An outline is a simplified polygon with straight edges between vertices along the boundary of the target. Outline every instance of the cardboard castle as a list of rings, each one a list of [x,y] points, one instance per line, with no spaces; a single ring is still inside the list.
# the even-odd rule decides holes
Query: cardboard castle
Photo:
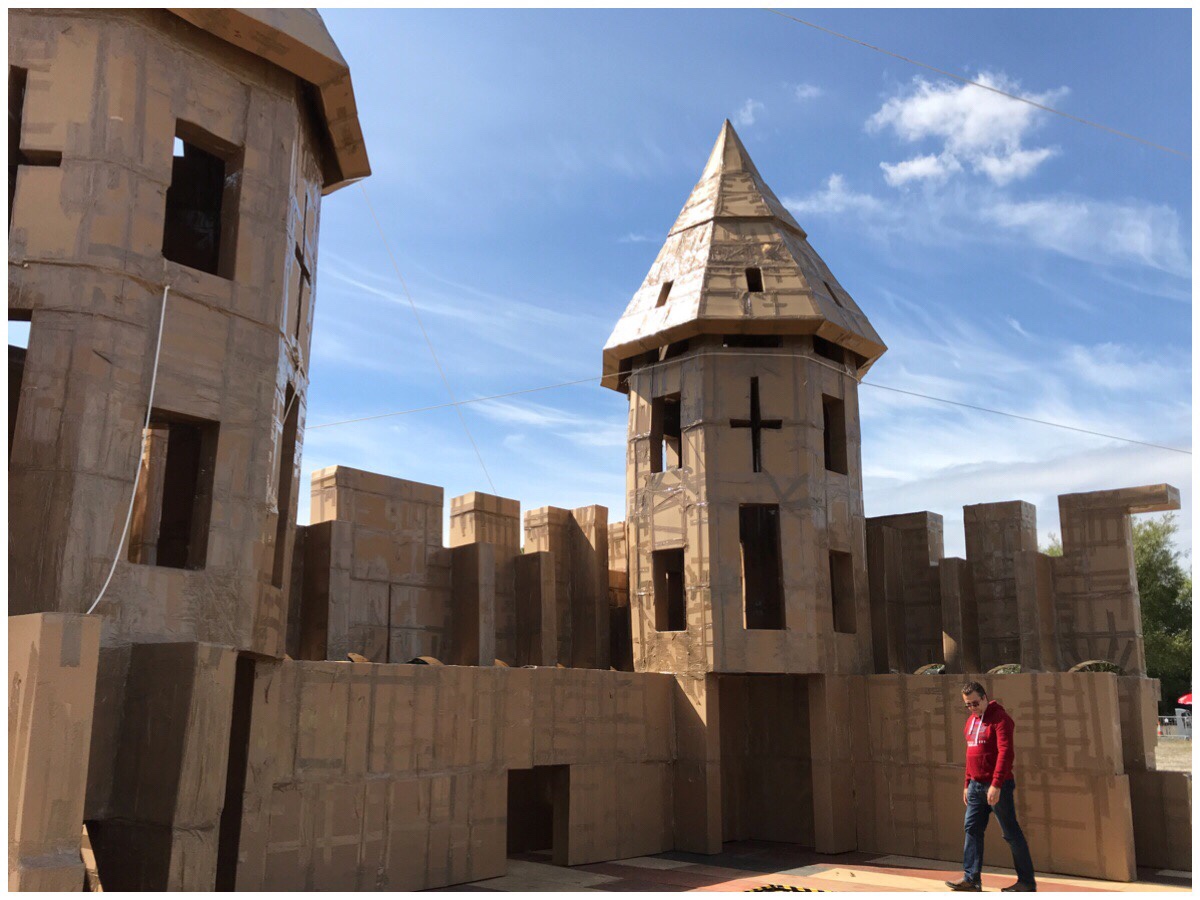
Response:
[[[418,889],[503,875],[509,853],[544,849],[563,866],[681,849],[711,854],[733,839],[789,840],[830,854],[856,849],[949,860],[961,858],[962,678],[974,672],[1017,719],[1018,806],[1039,870],[1131,881],[1137,865],[1190,870],[1190,775],[1154,770],[1156,682],[1146,677],[1129,514],[1180,507],[1178,492],[1166,484],[1060,497],[1063,557],[1038,553],[1034,509],[1020,500],[965,508],[967,559],[943,559],[941,517],[931,511],[869,519],[863,513],[857,384],[885,345],[766,184],[728,122],[659,256],[604,347],[604,385],[629,395],[626,522],[611,522],[604,507],[521,509],[518,501],[476,492],[452,499],[447,541],[442,488],[336,466],[313,475],[312,525],[295,525],[321,196],[369,173],[347,66],[316,13],[299,10],[49,10],[10,13],[10,318],[31,322],[28,348],[9,348],[10,396],[10,888],[76,890],[99,879],[110,889]],[[992,828],[987,862],[1008,865],[1000,835]]]

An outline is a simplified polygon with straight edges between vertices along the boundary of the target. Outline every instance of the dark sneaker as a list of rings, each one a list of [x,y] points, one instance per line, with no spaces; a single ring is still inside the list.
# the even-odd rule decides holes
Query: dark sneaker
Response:
[[[982,892],[981,883],[972,881],[964,877],[964,878],[957,882],[944,882],[952,891],[967,891]]]
[[[1037,890],[1036,884],[1029,884],[1018,881],[1012,885],[1001,889],[1002,892],[1036,892]]]

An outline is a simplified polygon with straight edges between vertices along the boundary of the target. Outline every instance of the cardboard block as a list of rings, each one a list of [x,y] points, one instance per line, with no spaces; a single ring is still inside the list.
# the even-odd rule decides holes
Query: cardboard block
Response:
[[[54,612],[9,617],[9,817],[10,889],[51,890],[73,883],[72,891],[81,889],[83,870],[79,855],[99,651],[100,619]]]
[[[1191,773],[1160,771],[1135,771],[1129,773],[1129,777],[1136,862],[1139,867],[1192,872],[1192,840]]]
[[[528,665],[553,666],[557,661],[557,632],[555,564],[553,554],[547,551],[523,553],[515,558],[515,629],[516,657],[513,663],[518,666]]]
[[[1120,718],[1120,729],[1124,763],[1124,769],[1127,773],[1155,769],[1155,750],[1157,743],[1157,706],[1161,691],[1159,680],[1133,676],[1116,676]]]

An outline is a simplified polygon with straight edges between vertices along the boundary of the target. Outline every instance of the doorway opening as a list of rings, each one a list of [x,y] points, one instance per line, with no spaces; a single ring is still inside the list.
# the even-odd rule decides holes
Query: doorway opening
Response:
[[[510,770],[508,776],[507,821],[507,857],[545,862],[566,866],[569,804],[569,766],[559,765]]]

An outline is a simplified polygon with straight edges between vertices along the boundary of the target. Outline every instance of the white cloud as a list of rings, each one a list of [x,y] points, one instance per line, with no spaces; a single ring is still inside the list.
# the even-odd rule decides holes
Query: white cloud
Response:
[[[749,126],[754,124],[757,116],[765,111],[765,104],[759,101],[752,99],[747,99],[740,109],[736,113],[734,119],[735,124],[739,126]]]
[[[1094,263],[1134,262],[1182,277],[1190,276],[1190,264],[1178,214],[1167,206],[1133,203],[1121,204],[1069,196],[1059,196],[1029,201],[999,200],[981,209],[984,219],[1023,236],[1036,243],[1074,258]]]
[[[885,179],[890,186],[896,187],[912,181],[942,181],[950,174],[961,170],[961,166],[953,156],[926,155],[893,164],[884,162],[879,163],[885,174]]]
[[[1056,152],[1049,148],[1026,149],[1021,144],[1038,123],[1038,110],[1032,106],[975,86],[931,82],[917,76],[907,92],[889,99],[867,122],[868,131],[880,131],[889,128],[901,139],[911,144],[932,138],[942,143],[941,157],[965,163],[997,184],[1005,184],[1030,175]],[[1001,75],[984,72],[974,79],[982,84],[1023,96],[1018,84]],[[1048,105],[1065,95],[1066,88],[1028,96],[1036,102]],[[897,168],[917,160],[892,165]],[[942,174],[950,171],[943,163]]]
[[[630,232],[618,239],[618,243],[638,243],[653,242],[656,238],[651,235]]]
[[[794,86],[793,91],[796,100],[802,102],[819,97],[824,93],[820,87],[807,83],[802,83]]]
[[[798,215],[813,214],[836,214],[848,212],[870,213],[880,211],[884,205],[871,194],[858,193],[847,187],[844,176],[834,173],[829,176],[823,189],[814,192],[806,197],[800,198],[785,198],[783,202],[792,212]]]

